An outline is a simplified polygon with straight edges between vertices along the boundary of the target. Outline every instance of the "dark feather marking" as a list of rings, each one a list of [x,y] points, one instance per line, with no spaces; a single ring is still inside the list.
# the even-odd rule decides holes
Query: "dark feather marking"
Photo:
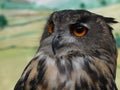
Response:
[[[66,82],[61,83],[58,87],[57,90],[63,90],[63,89],[65,86]]]
[[[108,70],[111,72],[108,72],[112,75],[113,79],[115,79],[116,73],[114,73],[108,64],[106,64],[108,68]]]
[[[101,52],[97,50],[93,51],[90,52],[92,52],[92,56],[94,56],[109,63],[113,64],[114,63],[112,59],[111,61],[111,59],[108,52],[102,51],[101,49]],[[107,47],[106,47],[110,53],[111,50]]]
[[[100,84],[100,86],[101,90],[107,90],[107,86],[108,82],[104,75],[101,74],[99,78]]]
[[[102,54],[97,50],[93,51],[95,52],[92,51],[93,55],[96,57],[100,56]]]
[[[87,74],[88,75],[89,75],[93,82],[92,83],[88,83],[87,78],[84,76],[83,75],[80,79],[80,84],[79,86],[76,82],[75,85],[75,90],[82,90],[80,89],[85,90],[96,90],[97,88],[98,87],[94,84],[98,81],[98,76],[97,72],[96,72],[93,70],[92,69],[90,66],[90,64],[94,64],[93,65],[95,64],[87,58],[86,58],[85,62],[84,60],[85,66],[84,65],[83,70],[85,70]],[[95,65],[95,67],[96,67],[96,66]]]
[[[31,71],[30,69],[26,74],[26,75],[23,80],[20,79],[17,83],[14,89],[15,90],[25,90],[26,84],[26,82],[28,78]]]
[[[67,70],[68,74],[69,74],[73,71],[73,67],[72,60],[70,59],[68,60],[66,60],[65,63]]]
[[[102,74],[100,75],[99,80],[100,80],[100,88],[102,88],[101,90],[106,90],[106,86],[103,86],[107,84],[109,85],[108,82],[111,82],[112,81],[113,84],[112,84],[112,86],[109,86],[111,89],[110,90],[117,90],[117,88],[115,82],[114,82],[114,79],[115,79],[115,73],[113,73],[113,72],[108,64],[106,64],[108,68],[110,75],[112,75],[112,78],[111,79],[109,79],[110,81],[107,81],[107,79],[105,78],[105,76],[102,75]],[[96,64],[95,67],[98,69],[99,72],[99,68],[97,68]],[[114,87],[115,89],[113,89]],[[113,80],[113,81],[112,80]]]
[[[113,81],[111,87],[110,85],[110,90],[118,90],[117,87],[115,83],[115,81]]]
[[[79,56],[84,57],[86,56],[78,51],[69,51],[67,56],[66,57],[68,60],[72,58],[73,57],[78,57],[76,56],[81,57]]]
[[[14,89],[15,90],[25,90],[24,81],[23,80],[19,80]]]
[[[35,59],[36,61],[38,57],[34,57],[28,64],[25,68],[22,74],[23,75],[26,70]]]
[[[96,71],[92,70],[92,68],[91,68],[89,63],[90,63],[88,59],[86,58],[85,62],[84,60],[85,66],[83,68],[88,74],[91,78],[93,81],[94,82],[98,80],[98,75]]]
[[[25,79],[24,77],[24,82],[26,82],[32,69],[30,70],[26,73]]]
[[[34,78],[30,81],[30,86],[31,86],[30,90],[36,90],[37,85],[36,84],[37,80],[38,79]]]
[[[85,76],[84,75],[81,79],[80,77],[80,83],[79,85],[76,81],[75,86],[75,90],[82,90],[80,89],[85,90],[96,90],[94,87],[96,86],[92,85],[89,86],[87,80]]]
[[[80,90],[81,89],[80,85],[77,84],[77,81],[75,84],[75,90]]]
[[[43,85],[44,81],[44,75],[46,70],[45,63],[46,57],[44,57],[39,61],[37,69],[38,70],[38,74],[37,78],[38,80],[38,84],[39,84]]]
[[[70,58],[64,61],[66,63],[62,64],[61,58],[57,58],[56,63],[56,64],[58,68],[60,73],[63,74],[67,73],[69,76],[70,74],[73,69],[73,67],[72,62]]]
[[[89,88],[88,83],[86,79],[85,76],[81,78],[80,77],[81,88],[86,88],[87,90],[88,86]]]
[[[37,76],[30,81],[31,89],[29,90],[36,90],[37,88],[38,83],[39,84],[44,86],[43,83],[44,83],[44,79],[45,67],[45,63],[46,57],[43,57],[43,58],[39,60],[37,69],[38,73],[38,76]]]
[[[65,66],[61,64],[61,62],[59,58],[57,58],[56,63],[56,64],[58,68],[60,73],[63,74],[65,73]]]
[[[112,61],[110,56],[109,58],[109,56],[104,54],[104,57],[103,55],[99,56],[99,59],[103,60],[104,61],[105,61],[110,64],[114,64],[113,59]]]

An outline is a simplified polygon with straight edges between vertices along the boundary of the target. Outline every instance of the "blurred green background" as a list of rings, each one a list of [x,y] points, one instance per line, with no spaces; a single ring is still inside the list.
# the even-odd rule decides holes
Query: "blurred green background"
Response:
[[[58,0],[60,1],[54,0],[0,0],[0,90],[13,90],[14,86],[21,74],[23,70],[27,64],[32,58],[37,50],[37,49],[39,45],[39,40],[43,31],[44,25],[45,24],[48,17],[52,12],[56,10],[71,9],[86,9],[99,14],[116,18],[116,20],[120,22],[120,0]],[[113,30],[114,36],[115,37],[118,49],[118,60],[117,71],[116,82],[119,89],[117,90],[120,90],[120,23],[112,25],[113,26],[115,30]]]

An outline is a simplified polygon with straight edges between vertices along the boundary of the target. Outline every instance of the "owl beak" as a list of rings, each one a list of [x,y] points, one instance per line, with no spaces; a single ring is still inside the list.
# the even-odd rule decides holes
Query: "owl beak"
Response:
[[[54,37],[52,41],[52,50],[55,56],[56,53],[56,50],[60,48],[62,45],[62,43],[60,43],[61,39],[61,35],[58,35],[54,36]]]

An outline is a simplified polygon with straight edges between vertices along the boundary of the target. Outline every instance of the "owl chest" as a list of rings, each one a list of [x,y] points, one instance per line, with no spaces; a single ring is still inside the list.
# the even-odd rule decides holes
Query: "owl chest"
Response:
[[[84,71],[82,69],[82,65],[80,65],[80,63],[67,60],[53,60],[49,58],[50,59],[46,61],[46,63],[45,68],[46,66],[44,77],[44,83],[47,83],[47,86],[48,90],[78,90],[74,88],[81,87],[82,83],[81,85],[82,82],[80,82],[80,78],[81,80],[83,79],[84,86],[85,84],[88,85],[89,80],[88,78],[88,81],[84,81],[87,80],[88,77]]]
[[[113,81],[112,76],[110,73],[108,69],[109,69],[106,65],[106,64],[100,61],[96,61],[94,60],[90,57],[85,57],[87,58],[81,57],[77,57],[66,59],[68,58],[57,58],[55,59],[49,57],[42,59],[44,58],[39,59],[38,70],[38,75],[39,77],[37,78],[40,83],[40,88],[43,88],[37,90],[110,90],[111,86],[110,82],[111,83],[114,83],[114,79]],[[115,85],[113,85],[112,90],[117,90],[115,89]],[[95,63],[97,64],[94,64]]]

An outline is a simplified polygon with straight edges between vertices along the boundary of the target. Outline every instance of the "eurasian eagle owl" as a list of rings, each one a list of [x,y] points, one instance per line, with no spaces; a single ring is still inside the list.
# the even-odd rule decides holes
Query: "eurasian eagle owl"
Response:
[[[112,27],[107,24],[111,23],[115,23],[118,22],[113,19],[115,18],[106,17],[84,10],[64,10],[60,11],[57,11],[51,14],[46,25],[40,42],[40,46],[37,52],[34,57],[26,67],[17,83],[14,90],[117,90],[116,83],[115,84],[116,71],[116,67],[117,51],[115,41],[112,32]]]

